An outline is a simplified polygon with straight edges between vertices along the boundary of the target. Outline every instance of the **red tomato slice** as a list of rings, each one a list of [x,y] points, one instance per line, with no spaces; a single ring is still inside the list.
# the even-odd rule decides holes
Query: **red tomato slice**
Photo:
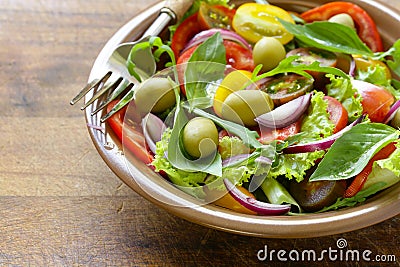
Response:
[[[373,19],[369,15],[366,11],[359,6],[355,4],[346,2],[331,2],[326,4],[325,4],[307,11],[301,14],[301,18],[308,22],[327,20],[333,16],[341,13],[345,13],[351,16],[354,22],[359,36],[362,41],[374,52],[379,52],[383,51],[383,44],[375,23]]]
[[[252,53],[249,49],[245,48],[239,44],[231,41],[225,40],[224,41],[224,45],[226,49],[226,56],[227,64],[231,66],[235,69],[242,70],[247,70],[251,72],[254,70],[254,63],[252,55]]]
[[[225,47],[226,51],[226,58],[227,64],[234,68],[234,69],[243,70],[253,71],[254,67],[254,64],[251,51],[236,43],[228,40],[224,40],[223,43]],[[198,46],[198,45],[190,48],[185,51],[179,56],[177,61],[177,65],[187,63],[195,50]],[[183,78],[184,72],[183,68],[179,68],[178,71],[179,79],[181,86],[182,93],[185,94],[185,89],[183,83]]]
[[[328,104],[327,110],[329,114],[329,118],[335,125],[335,127],[333,133],[336,133],[342,129],[345,128],[348,122],[348,113],[347,111],[339,101],[332,97],[328,96],[324,96],[324,99],[327,100]]]
[[[385,147],[375,154],[361,172],[361,173],[356,176],[350,185],[346,190],[344,196],[346,198],[355,196],[363,187],[369,175],[372,171],[373,164],[375,161],[388,158],[391,154],[395,151],[396,147],[394,143],[391,143]]]
[[[127,148],[139,159],[146,164],[150,164],[153,160],[153,156],[147,149],[145,145],[145,139],[141,130],[134,129],[135,126],[139,127],[140,118],[136,117],[133,117],[135,121],[130,126],[132,127],[125,126],[124,131],[123,128],[124,117],[127,109],[126,107],[121,110],[108,119],[107,122],[120,141],[123,142],[123,146]],[[107,107],[107,111],[108,113],[117,102],[118,101],[112,101]],[[132,103],[128,111],[133,111],[133,115],[138,114],[135,110]]]
[[[171,48],[174,52],[176,58],[178,58],[181,52],[185,47],[188,42],[198,33],[201,31],[200,24],[199,26],[198,19],[198,13],[195,13],[184,20],[178,27],[172,38],[171,43]]]
[[[209,5],[205,2],[201,2],[198,14],[198,21],[202,30],[207,30],[213,28],[217,28],[232,29],[232,21],[236,11],[235,9],[231,9],[225,6],[219,5]]]
[[[258,138],[258,141],[263,144],[268,144],[273,141],[275,140],[279,140],[283,141],[289,137],[294,135],[300,132],[302,119],[298,120],[298,121],[291,124],[290,125],[283,128],[277,129],[262,129],[260,134],[260,138]]]
[[[367,82],[357,80],[353,80],[352,85],[357,89],[360,94],[362,98],[361,102],[363,109],[363,113],[368,115],[368,116],[372,122],[379,122],[377,123],[383,122],[391,107],[395,100],[392,94],[386,90],[375,85]]]

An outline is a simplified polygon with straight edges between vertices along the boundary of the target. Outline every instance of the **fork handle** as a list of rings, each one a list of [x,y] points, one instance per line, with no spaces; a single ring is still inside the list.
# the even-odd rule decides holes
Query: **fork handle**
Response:
[[[167,8],[171,10],[175,15],[176,17],[176,19],[178,22],[193,3],[193,0],[166,0],[165,4],[165,8]]]

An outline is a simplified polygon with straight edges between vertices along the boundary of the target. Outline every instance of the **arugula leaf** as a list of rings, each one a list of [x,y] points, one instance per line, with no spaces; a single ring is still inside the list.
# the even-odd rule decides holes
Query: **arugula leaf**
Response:
[[[311,181],[326,180],[339,180],[351,178],[361,172],[373,155],[385,146],[390,143],[397,140],[399,136],[399,131],[387,125],[378,123],[363,123],[355,126],[345,133],[335,141],[322,160],[315,171],[311,176],[309,180]]]
[[[140,58],[140,53],[146,53],[146,58],[148,53],[153,55],[152,56],[153,63],[158,62],[160,58],[163,53],[167,53],[172,61],[171,65],[176,65],[176,61],[174,53],[171,47],[163,43],[162,38],[155,36],[149,37],[149,40],[144,42],[140,42],[134,45],[129,53],[126,61],[126,65],[129,73],[136,79],[140,82],[142,82],[141,74],[137,73],[142,71],[137,69],[137,65],[135,62],[137,58]],[[151,52],[155,46],[157,48],[153,54]],[[145,66],[149,65],[147,62]],[[147,70],[146,73],[150,73]]]
[[[320,210],[315,213],[318,213],[335,210],[346,207],[352,207],[359,203],[360,203],[364,202],[367,198],[375,194],[381,190],[385,187],[385,183],[383,182],[379,182],[357,193],[354,197],[348,198],[340,198],[333,204]]]
[[[298,60],[301,56],[295,55],[286,58],[280,62],[278,66],[272,70],[257,76],[251,80],[254,82],[256,82],[264,78],[274,76],[274,75],[288,73],[288,72],[297,74],[308,78],[313,79],[311,75],[305,71],[314,71],[326,73],[335,75],[341,77],[345,79],[351,79],[348,75],[341,70],[333,67],[320,66],[320,62],[316,61],[308,65],[299,62]]]
[[[325,21],[320,21],[302,25],[289,23],[280,19],[279,20],[283,26],[298,39],[304,44],[311,47],[315,47],[333,52],[371,56],[373,55],[372,51],[362,42],[355,31],[349,27],[336,23]]]

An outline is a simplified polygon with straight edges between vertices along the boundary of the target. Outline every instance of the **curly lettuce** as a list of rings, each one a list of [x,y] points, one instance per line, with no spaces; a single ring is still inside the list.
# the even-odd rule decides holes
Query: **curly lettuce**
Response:
[[[302,137],[301,143],[306,143],[324,138],[333,134],[334,124],[329,119],[329,114],[327,111],[327,102],[323,99],[324,95],[322,92],[314,92],[308,111],[308,116],[305,117],[302,123],[301,129]],[[306,171],[312,168],[316,163],[316,161],[324,156],[325,151],[315,151],[317,152],[294,154],[279,154],[277,159],[279,163],[272,167],[268,176],[272,178],[276,178],[279,176],[284,176],[289,179],[295,179],[299,182],[303,180],[306,174]]]
[[[348,111],[349,121],[355,121],[358,117],[362,115],[363,109],[361,103],[362,99],[360,95],[356,89],[351,85],[351,80],[333,76],[334,75],[327,75],[330,79],[330,83],[326,87],[329,96],[336,98],[340,102],[341,102],[345,109]]]
[[[400,143],[396,143],[396,149],[388,158],[380,160],[374,162],[372,171],[364,185],[363,189],[369,188],[375,184],[382,182],[386,184],[384,186],[381,190],[389,187],[399,182],[400,180]]]

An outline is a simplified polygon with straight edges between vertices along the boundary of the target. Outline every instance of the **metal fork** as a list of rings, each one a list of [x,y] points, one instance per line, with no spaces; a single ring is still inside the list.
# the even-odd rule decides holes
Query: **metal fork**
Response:
[[[138,41],[125,43],[121,44],[115,49],[106,63],[107,73],[102,77],[91,81],[69,102],[72,106],[85,96],[89,92],[94,88],[94,95],[80,108],[84,110],[108,92],[107,98],[103,101],[92,111],[91,116],[104,109],[108,104],[124,93],[125,94],[120,101],[116,104],[112,110],[100,119],[101,123],[105,121],[119,110],[125,106],[133,96],[135,86],[139,83],[136,79],[129,74],[126,65],[126,61],[133,46],[138,43],[148,41],[150,37],[159,35],[171,21],[175,21],[181,18],[182,16],[191,5],[194,0],[167,0],[164,7],[160,11],[159,15]],[[156,71],[156,67],[150,49],[146,50],[141,50],[136,53],[133,60],[139,71],[142,78],[145,79],[153,75]]]

